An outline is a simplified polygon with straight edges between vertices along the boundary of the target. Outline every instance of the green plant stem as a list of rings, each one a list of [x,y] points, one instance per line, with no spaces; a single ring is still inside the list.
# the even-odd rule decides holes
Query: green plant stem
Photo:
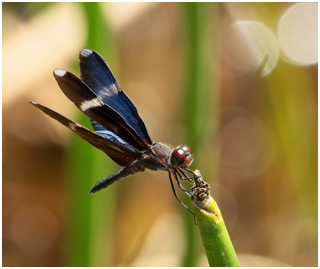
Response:
[[[205,139],[205,130],[208,125],[208,117],[211,111],[216,107],[212,100],[213,93],[212,84],[213,79],[212,64],[215,52],[214,39],[216,33],[212,29],[212,24],[215,18],[216,6],[211,3],[189,3],[183,4],[184,17],[185,51],[184,57],[186,60],[185,91],[183,92],[184,100],[181,108],[184,125],[187,131],[181,140],[186,142],[191,148],[200,151],[201,145]],[[200,257],[201,249],[199,248],[200,240],[197,229],[189,215],[184,214],[186,247],[181,266],[196,266]],[[191,166],[204,170],[197,157]]]
[[[107,189],[95,194],[87,193],[96,182],[108,174],[112,174],[114,167],[113,162],[104,154],[85,141],[75,136],[70,136],[72,138],[68,152],[68,198],[69,202],[68,215],[68,232],[66,237],[67,243],[67,256],[66,258],[68,266],[105,266],[110,265],[114,247],[112,228],[114,221],[116,186],[112,186]],[[89,2],[80,4],[83,9],[87,26],[87,41],[84,47],[88,47],[93,49],[105,56],[110,64],[110,58],[114,59],[113,53],[115,47],[113,43],[114,39],[111,32],[106,24],[105,17],[100,8],[101,3]],[[81,113],[77,121],[81,124],[90,128],[91,124],[87,116]]]
[[[200,209],[199,207],[193,204],[193,206],[201,236],[208,260],[210,266],[215,267],[238,267],[239,265],[238,259],[230,238],[222,216],[219,208],[217,204],[210,195],[210,197],[205,208]]]

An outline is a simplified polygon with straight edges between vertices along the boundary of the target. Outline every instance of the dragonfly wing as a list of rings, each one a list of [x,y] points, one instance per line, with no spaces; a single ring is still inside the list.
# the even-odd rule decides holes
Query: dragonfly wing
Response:
[[[134,152],[140,152],[135,147],[129,144],[121,138],[112,132],[106,129],[101,125],[95,121],[91,119],[90,120],[92,125],[96,133],[103,136],[109,140],[110,140],[127,148]]]
[[[104,59],[100,54],[90,49],[81,49],[79,57],[80,59],[80,77],[83,82],[106,104],[113,109],[118,112],[127,123],[142,139],[145,143],[151,145],[152,143],[147,131],[144,123],[140,117],[135,106],[119,85],[106,61]]]
[[[59,69],[55,69],[54,72],[54,76],[64,94],[85,114],[108,130],[109,130],[123,139],[128,143],[132,145],[139,150],[143,150],[148,148],[149,144],[144,141],[127,123],[123,117],[115,110],[107,104],[106,104],[85,84],[81,80],[71,73],[67,71]]]
[[[109,156],[113,160],[121,166],[125,166],[131,163],[139,157],[138,150],[134,151],[120,144],[92,131],[81,125],[52,110],[42,105],[35,102],[29,102],[33,105],[48,115],[67,127],[78,135],[85,140],[95,147],[101,150]]]

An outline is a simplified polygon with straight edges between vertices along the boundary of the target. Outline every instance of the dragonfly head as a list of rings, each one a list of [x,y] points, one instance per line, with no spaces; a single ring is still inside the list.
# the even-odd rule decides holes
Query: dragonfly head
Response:
[[[190,147],[189,147],[186,145],[180,145],[172,151],[170,158],[171,165],[174,167],[177,167],[186,168],[192,163],[193,159],[192,153]]]

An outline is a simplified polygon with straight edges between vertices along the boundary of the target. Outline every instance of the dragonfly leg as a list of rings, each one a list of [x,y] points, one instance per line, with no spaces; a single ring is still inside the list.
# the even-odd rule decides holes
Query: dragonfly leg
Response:
[[[180,178],[182,180],[187,180],[192,183],[193,183],[193,181],[194,177],[190,177],[183,172],[184,171],[178,168],[176,169],[175,169],[177,174]]]
[[[180,182],[178,176],[178,174],[181,179],[184,179],[182,178],[181,178],[181,174],[180,176],[178,172],[175,168],[173,171],[174,177],[177,182],[178,185],[180,189],[190,197],[191,197],[191,193],[186,190]]]
[[[196,220],[195,215],[191,209],[189,209],[189,207],[182,202],[178,196],[175,190],[171,175],[170,171],[168,171],[169,175],[170,183],[175,197],[178,201],[179,202],[193,215],[195,223],[197,224]]]
[[[194,174],[193,179],[196,179],[201,178],[201,174],[197,172],[199,172],[199,170],[194,170],[194,171],[188,168],[185,168],[185,170],[193,174],[193,176]]]

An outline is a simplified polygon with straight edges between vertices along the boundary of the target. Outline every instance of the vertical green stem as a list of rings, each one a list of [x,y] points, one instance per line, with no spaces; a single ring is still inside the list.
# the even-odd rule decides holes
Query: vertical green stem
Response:
[[[215,21],[216,5],[211,3],[184,3],[185,19],[186,51],[185,56],[187,60],[186,81],[186,86],[184,94],[185,98],[183,106],[183,121],[187,131],[184,139],[192,149],[196,149],[198,152],[204,137],[204,131],[206,127],[208,119],[212,118],[210,114],[212,110],[212,90],[211,86],[213,79],[212,65],[215,49],[213,42],[215,32],[212,29],[212,23]],[[196,266],[200,253],[199,248],[200,242],[198,229],[191,220],[189,216],[185,216],[185,220],[187,244],[185,254],[182,262],[182,266]],[[204,171],[195,158],[195,162],[192,166]]]
[[[238,267],[239,265],[238,259],[230,238],[222,216],[219,208],[215,201],[210,197],[205,209],[201,209],[193,205],[200,231],[203,244],[204,245],[209,264],[210,266],[215,267]]]
[[[80,138],[72,136],[71,146],[68,157],[69,179],[68,197],[69,201],[68,218],[68,229],[67,241],[68,239],[67,264],[70,266],[104,266],[109,265],[112,254],[112,238],[111,227],[113,223],[113,217],[115,193],[115,188],[113,185],[111,190],[107,189],[100,193],[94,194],[89,194],[88,192],[96,181],[113,172],[113,165],[111,160],[102,153]],[[87,21],[87,39],[86,46],[98,51],[108,59],[112,56],[114,45],[112,44],[113,38],[110,31],[107,26],[100,8],[100,3],[88,2],[90,3],[82,3],[85,17]],[[79,122],[87,127],[91,126],[89,119],[81,112]]]

